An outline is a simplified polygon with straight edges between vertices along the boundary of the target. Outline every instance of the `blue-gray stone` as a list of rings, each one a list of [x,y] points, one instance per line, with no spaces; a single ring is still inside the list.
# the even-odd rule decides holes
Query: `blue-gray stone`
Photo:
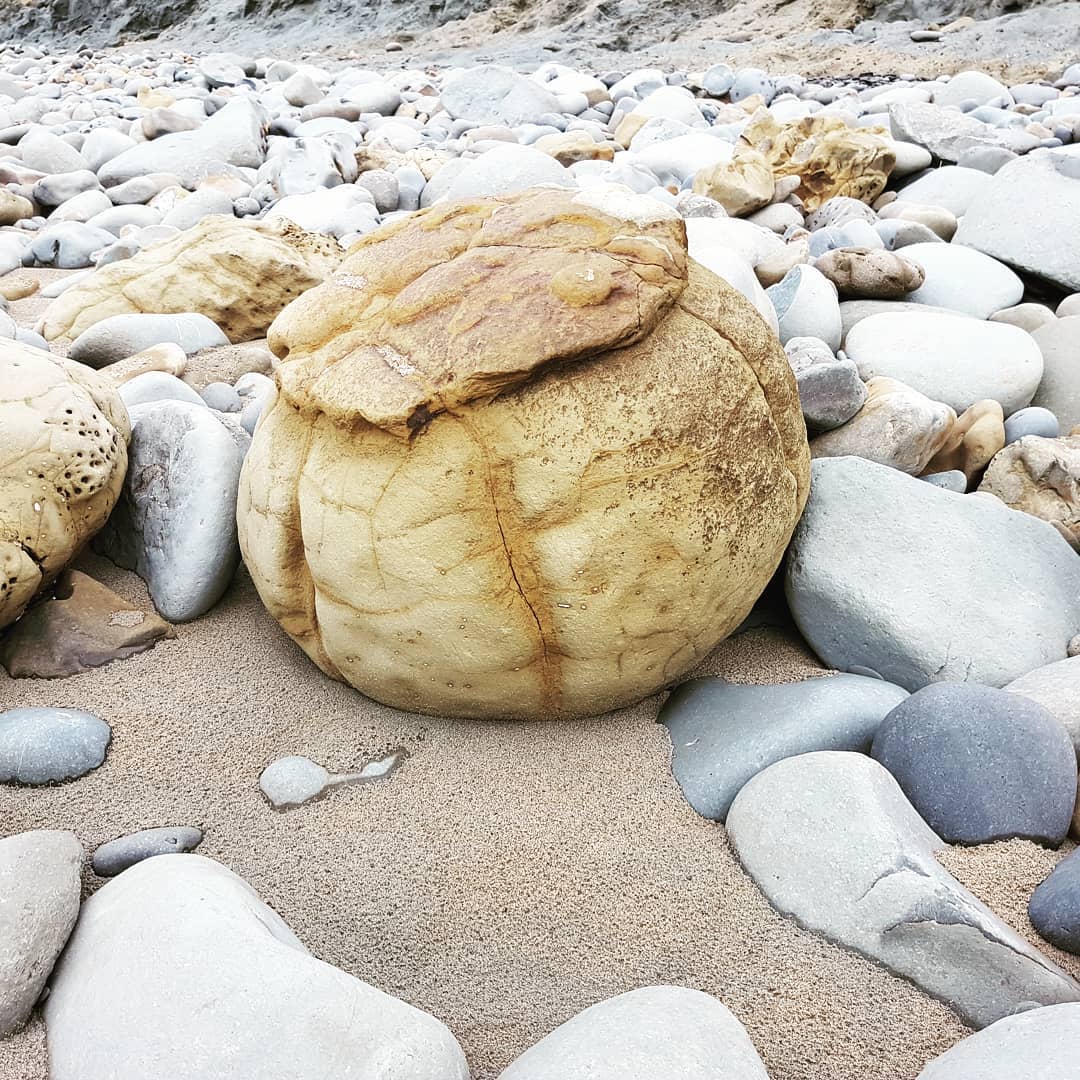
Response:
[[[92,865],[95,874],[102,877],[115,876],[135,864],[147,858],[168,854],[189,852],[197,848],[203,838],[202,830],[194,827],[182,826],[145,829],[102,844],[93,854]]]
[[[940,488],[962,494],[967,491],[967,476],[960,470],[948,470],[946,471],[922,475],[920,479]]]
[[[891,711],[880,726],[873,740],[872,756],[890,771],[918,813],[948,843],[976,844],[1017,837],[1057,846],[1066,837],[1076,797],[1077,781],[1076,756],[1066,727],[1044,708],[1021,695],[994,688],[960,683],[938,683],[918,691]]]
[[[111,736],[111,729],[107,723],[89,712],[68,708],[28,707],[0,712],[0,782],[15,782],[32,785],[45,784],[80,777],[103,763]]]
[[[1060,433],[1060,425],[1056,416],[1048,409],[1038,406],[1029,406],[1014,413],[1006,419],[1004,425],[1006,446],[1028,435],[1035,435],[1047,438],[1057,438]]]
[[[1060,862],[1043,882],[1035,890],[1030,901],[1028,911],[1032,924],[1041,937],[1055,946],[1071,953],[1080,954],[1080,851],[1075,851]]]
[[[713,677],[693,679],[676,688],[661,708],[658,720],[668,728],[673,744],[672,771],[690,805],[702,816],[722,822],[740,788],[762,769],[784,758],[819,750],[847,750],[867,753],[879,724],[894,707],[908,697],[907,691],[890,683],[858,675],[842,674],[792,683],[769,685],[735,684]]]

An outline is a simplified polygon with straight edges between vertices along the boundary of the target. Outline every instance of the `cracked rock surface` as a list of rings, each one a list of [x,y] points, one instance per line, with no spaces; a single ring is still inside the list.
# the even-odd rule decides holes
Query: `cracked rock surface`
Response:
[[[1011,1014],[1025,1001],[1046,1005],[1080,1001],[1080,984],[1025,941],[945,871],[932,854],[945,845],[915,812],[890,774],[876,762],[857,753],[826,751],[785,759],[760,772],[739,792],[727,817],[727,831],[741,862],[777,910],[811,929],[878,962],[954,1008],[966,1023],[981,1028]]]
[[[86,542],[103,526],[119,495],[127,464],[128,417],[120,398],[110,383],[82,365],[6,339],[0,339],[0,628],[17,620],[37,593],[47,588]]]
[[[795,383],[782,350],[743,297],[687,257],[684,224],[672,210],[627,192],[540,190],[440,205],[387,228],[356,246],[333,278],[286,309],[269,330],[280,393],[264,414],[242,473],[238,509],[241,545],[254,581],[269,610],[324,671],[397,708],[457,716],[543,718],[598,713],[642,698],[684,672],[741,622],[779,562],[806,495],[808,449]]]

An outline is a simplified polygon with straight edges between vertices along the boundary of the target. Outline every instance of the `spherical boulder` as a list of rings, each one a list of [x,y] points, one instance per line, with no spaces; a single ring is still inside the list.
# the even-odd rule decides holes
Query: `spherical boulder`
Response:
[[[0,342],[0,628],[17,620],[37,593],[48,587],[73,557],[104,524],[119,495],[127,467],[128,416],[118,394],[107,380],[85,366],[8,339]]]
[[[355,245],[334,277],[289,305],[270,328],[278,393],[261,418],[241,477],[238,512],[241,546],[254,582],[271,613],[326,673],[400,709],[471,717],[548,718],[597,713],[641,699],[682,674],[741,622],[779,563],[808,491],[808,449],[794,378],[777,340],[744,297],[687,257],[684,223],[671,208],[623,189],[541,189],[440,205],[385,226]]]

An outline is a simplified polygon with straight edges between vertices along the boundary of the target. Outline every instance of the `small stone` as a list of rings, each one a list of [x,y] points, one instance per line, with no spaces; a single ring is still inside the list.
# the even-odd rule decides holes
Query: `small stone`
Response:
[[[92,858],[92,870],[100,877],[112,877],[148,858],[169,854],[190,852],[199,846],[203,838],[202,830],[194,827],[158,827],[139,831],[102,844],[95,851]]]
[[[1053,311],[1045,305],[1037,303],[1021,303],[1010,307],[1003,308],[990,315],[990,321],[1008,323],[1019,327],[1031,333],[1046,323],[1054,321],[1056,317]]]
[[[40,284],[38,280],[31,278],[6,276],[0,279],[0,297],[9,301],[16,301],[32,295],[38,291]]]
[[[1005,444],[1005,430],[1001,405],[997,402],[988,400],[975,403],[961,414],[956,420],[942,445],[928,464],[927,469],[932,472],[962,471],[969,483],[973,483]]]
[[[889,770],[924,821],[948,843],[977,844],[1018,837],[1057,847],[1066,837],[1076,800],[1077,774],[1075,750],[1066,729],[1048,710],[1023,696],[990,687],[955,683],[938,683],[918,690],[886,716],[873,739],[872,756]]]
[[[331,774],[322,766],[304,756],[294,755],[277,759],[265,768],[259,778],[259,785],[264,795],[276,809],[283,809],[300,805],[309,801],[323,792],[331,784]]]
[[[924,281],[924,272],[920,265],[906,258],[887,251],[861,248],[845,248],[831,251],[815,260],[813,265],[836,286],[841,298],[898,299],[921,288]]]
[[[198,405],[204,404],[202,398],[186,384],[176,377],[168,373],[154,370],[136,375],[122,383],[119,388],[119,394],[126,408],[130,411],[132,407],[152,402],[170,400],[187,402]]]
[[[220,412],[229,413],[237,413],[241,411],[243,406],[240,396],[232,386],[221,382],[211,382],[200,391],[200,395],[207,406]]]
[[[1060,435],[1060,426],[1056,417],[1047,409],[1036,406],[1031,406],[1014,412],[1004,423],[1006,445],[1010,445],[1025,436],[1032,435],[1053,439]]]
[[[776,311],[781,342],[785,343],[794,337],[816,337],[824,341],[834,351],[840,347],[841,323],[838,298],[835,287],[822,273],[810,265],[796,265],[781,282],[767,290],[768,297]]]
[[[845,423],[857,413],[867,398],[867,390],[852,361],[836,358],[825,342],[811,337],[790,338],[784,349],[795,374],[804,418],[808,426],[813,430],[828,431]]]
[[[111,735],[110,725],[89,712],[73,709],[41,707],[29,707],[0,712],[0,781],[34,785],[46,784],[79,777],[103,764]]]

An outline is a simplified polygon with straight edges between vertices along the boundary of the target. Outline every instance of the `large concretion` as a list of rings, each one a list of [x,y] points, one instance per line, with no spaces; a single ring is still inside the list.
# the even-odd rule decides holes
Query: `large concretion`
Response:
[[[280,359],[277,397],[262,418],[243,470],[237,511],[246,564],[269,611],[325,672],[388,704],[409,710],[467,717],[546,719],[604,712],[647,696],[685,673],[743,620],[781,559],[807,494],[809,454],[795,383],[781,347],[746,299],[687,257],[684,222],[664,205],[618,188],[580,192],[540,187],[519,194],[439,205],[382,228],[354,247],[332,279],[291,303],[270,328],[269,343]]]

